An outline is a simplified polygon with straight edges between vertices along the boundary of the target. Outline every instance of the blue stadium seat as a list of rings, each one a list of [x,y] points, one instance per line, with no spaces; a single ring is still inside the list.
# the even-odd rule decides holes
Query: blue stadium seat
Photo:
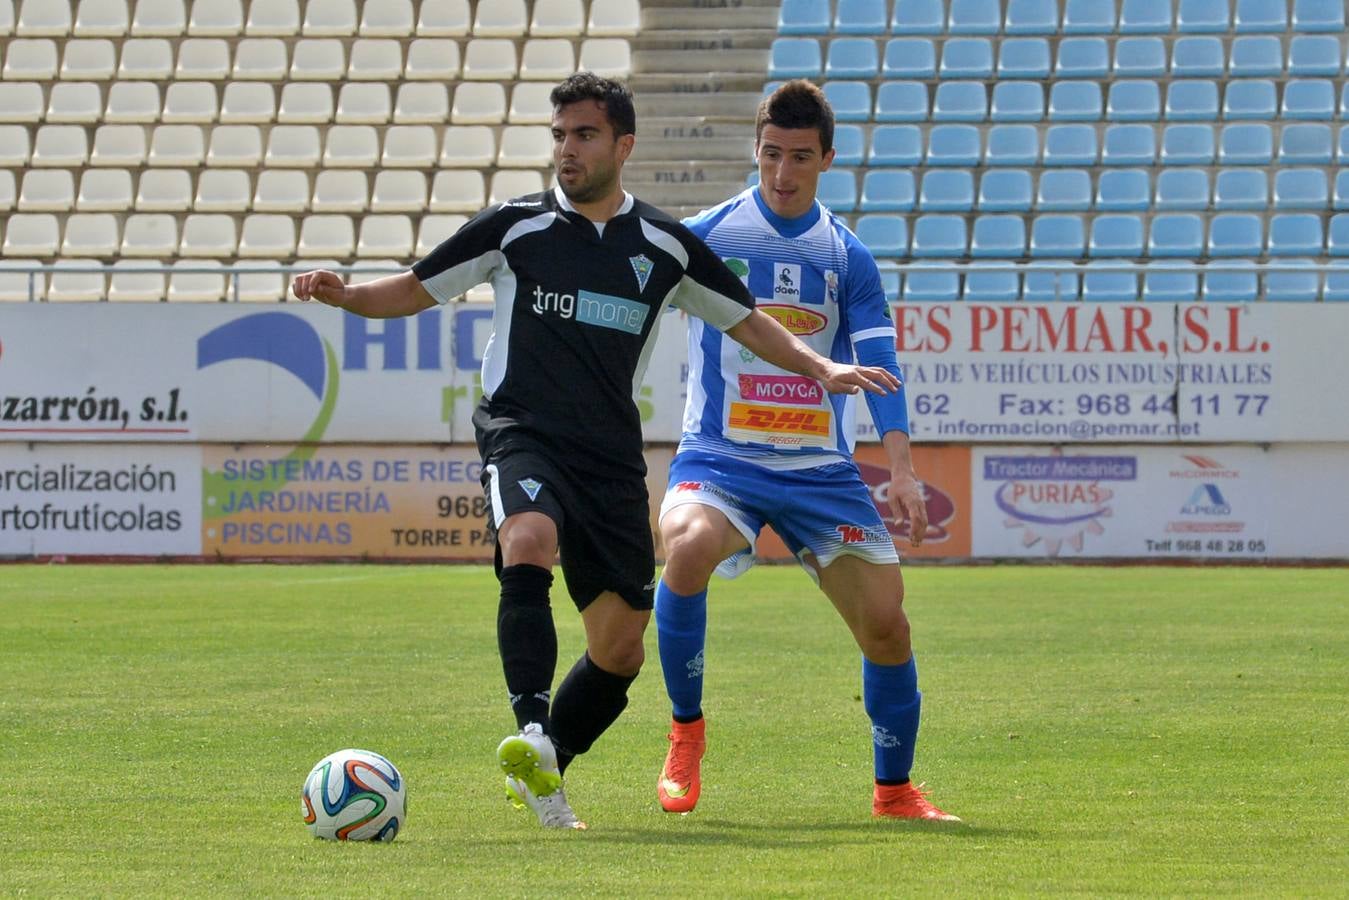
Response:
[[[1160,158],[1163,165],[1198,165],[1211,164],[1215,155],[1215,146],[1212,126],[1200,124],[1174,124],[1166,126],[1163,132]]]
[[[982,215],[975,220],[970,251],[971,256],[978,258],[989,258],[1012,259],[1021,258],[1025,252],[1026,236],[1024,219],[1018,215]]]
[[[1218,107],[1218,88],[1216,82],[1209,80],[1174,80],[1168,85],[1165,112],[1165,118],[1170,121],[1211,121],[1217,119]]]
[[[1088,166],[1096,164],[1098,153],[1096,130],[1092,125],[1070,124],[1051,125],[1045,132],[1044,148],[1042,162],[1046,166]]]
[[[945,23],[945,10],[943,0],[895,0],[890,30],[897,35],[938,35],[944,33]]]
[[[837,121],[845,122],[854,121],[867,121],[871,115],[871,94],[869,85],[861,81],[831,81],[824,84],[823,91],[833,110]]]
[[[1266,165],[1272,161],[1274,149],[1272,129],[1269,125],[1261,123],[1227,125],[1222,128],[1219,151],[1219,162],[1226,165]]]
[[[1207,271],[1204,276],[1201,299],[1207,302],[1249,302],[1254,300],[1258,292],[1258,276],[1253,272],[1234,271],[1233,269],[1244,269],[1254,267],[1248,259],[1232,263],[1224,263],[1221,271]]]
[[[1332,207],[1338,210],[1349,209],[1349,169],[1338,169],[1336,173],[1333,190],[1332,201]]]
[[[883,34],[886,30],[886,0],[837,0],[833,29],[837,34]]]
[[[1234,38],[1229,51],[1229,75],[1234,78],[1257,77],[1276,77],[1283,74],[1284,64],[1282,45],[1279,37],[1259,35],[1261,36],[1242,36]]]
[[[825,68],[825,77],[832,79],[870,79],[876,76],[879,65],[878,53],[876,41],[870,38],[850,37],[831,40]]]
[[[1058,32],[1058,3],[1054,0],[1007,0],[1005,19],[1005,30],[1008,35],[1052,35]]]
[[[1039,178],[1036,200],[1036,208],[1041,211],[1084,212],[1090,209],[1092,192],[1091,178],[1087,171],[1080,169],[1044,170]]]
[[[1265,273],[1265,300],[1273,302],[1314,302],[1320,293],[1319,274],[1315,271],[1281,271]],[[1310,260],[1281,260],[1279,261],[1310,268],[1315,264]]]
[[[1038,122],[1044,118],[1044,93],[1040,83],[1029,81],[997,81],[993,89],[990,117],[993,122],[1010,122],[1017,121]]]
[[[1183,263],[1164,263],[1150,266],[1144,275],[1142,297],[1145,302],[1161,302],[1186,303],[1195,301],[1199,287],[1199,276],[1191,265]]]
[[[1083,278],[1082,299],[1086,302],[1127,302],[1136,300],[1139,295],[1138,288],[1138,277],[1136,273],[1120,271],[1094,271],[1110,264],[1098,262],[1088,266]]]
[[[850,169],[834,168],[820,174],[818,185],[818,200],[835,212],[849,212],[854,210],[857,202],[857,194],[855,173]]]
[[[966,166],[973,167],[979,164],[981,153],[981,137],[977,126],[962,124],[941,124],[932,127],[929,132],[926,160],[927,165],[953,167]]]
[[[929,169],[923,173],[919,197],[919,209],[925,212],[967,212],[974,208],[974,185],[972,173],[968,170],[954,169],[949,170]]]
[[[1031,257],[1079,258],[1083,255],[1085,244],[1085,231],[1081,216],[1052,214],[1038,216],[1033,220],[1030,244],[1030,253]]]
[[[1349,215],[1341,213],[1336,215],[1331,218],[1328,230],[1327,251],[1331,256],[1341,257],[1349,256]]]
[[[1089,245],[1089,255],[1094,258],[1119,257],[1135,258],[1143,255],[1144,231],[1142,218],[1138,215],[1122,213],[1097,216],[1092,224]]]
[[[1236,0],[1233,21],[1237,33],[1260,32],[1284,32],[1287,28],[1287,11],[1285,2],[1270,2],[1270,0]]]
[[[1334,77],[1342,73],[1343,51],[1338,37],[1330,35],[1297,35],[1291,39],[1289,46],[1288,74],[1295,77],[1318,76]]]
[[[829,32],[830,16],[830,7],[829,0],[783,0],[778,19],[778,33],[791,35],[806,34],[823,34]]]
[[[1326,273],[1324,287],[1322,293],[1322,300],[1329,302],[1342,302],[1349,301],[1349,266],[1334,266]]]
[[[822,61],[819,42],[813,38],[792,37],[794,38],[777,38],[772,43],[769,66],[769,77],[776,79],[788,79],[800,77],[815,78],[821,74]]]
[[[978,209],[982,211],[999,212],[1028,212],[1032,205],[1032,181],[1030,173],[1024,169],[1002,169],[986,171],[981,177],[977,202]]]
[[[990,166],[1032,166],[1038,164],[1040,155],[1038,128],[1030,125],[998,124],[989,129],[985,151],[984,164]]]
[[[1336,148],[1336,158],[1338,163],[1342,165],[1349,165],[1349,125],[1341,126],[1338,136]]]
[[[901,274],[896,268],[880,267],[879,271],[882,288],[889,303],[895,303],[900,300],[901,292]]]
[[[1095,204],[1097,209],[1103,211],[1143,211],[1149,208],[1151,197],[1149,173],[1142,169],[1117,169],[1103,171],[1098,178]]]
[[[1341,95],[1340,108],[1340,118],[1349,118],[1349,82],[1345,86]]]
[[[1223,118],[1230,120],[1268,120],[1274,118],[1277,107],[1275,84],[1271,81],[1260,79],[1229,81],[1226,85],[1223,106]]]
[[[873,166],[917,166],[921,162],[923,143],[921,130],[915,125],[879,125],[872,130],[868,163]]]
[[[945,266],[937,269],[914,266],[907,271],[904,281],[903,300],[907,302],[954,302],[959,295],[960,282],[959,275]]]
[[[1108,70],[1108,46],[1103,38],[1065,38],[1058,43],[1054,74],[1055,78],[1104,78]]]
[[[1166,74],[1167,64],[1166,47],[1161,38],[1151,37],[1120,38],[1116,43],[1113,73],[1116,78],[1160,78]],[[1155,0],[1148,1],[1155,4]]]
[[[1302,32],[1343,32],[1345,28],[1345,9],[1343,0],[1294,0],[1292,19],[1292,30]]]
[[[1257,257],[1262,252],[1263,238],[1262,217],[1249,213],[1219,213],[1211,220],[1207,245],[1209,257]]]
[[[1208,174],[1206,170],[1194,168],[1173,168],[1162,170],[1157,176],[1154,208],[1163,211],[1186,210],[1203,210],[1208,208],[1210,197]]]
[[[1107,127],[1104,137],[1101,161],[1105,166],[1134,165],[1151,165],[1155,162],[1157,151],[1155,133],[1151,126],[1135,124],[1115,124]]]
[[[1158,82],[1150,80],[1122,80],[1112,82],[1109,91],[1106,112],[1106,118],[1111,121],[1127,122],[1132,121],[1158,121],[1161,116],[1161,97]]]
[[[1172,46],[1171,73],[1173,77],[1221,78],[1225,73],[1225,51],[1220,38],[1209,36],[1185,37],[1176,39]]]
[[[881,214],[861,215],[857,220],[855,234],[875,257],[902,257],[906,255],[908,247],[907,224],[902,216]]]
[[[1020,280],[1016,272],[1008,271],[981,271],[977,265],[966,272],[962,295],[962,299],[972,302],[1005,303],[1014,302],[1020,298]]]
[[[999,54],[997,72],[999,78],[1016,78],[1047,79],[1051,68],[1049,44],[1045,38],[1004,38],[999,44]]]
[[[938,215],[919,215],[914,224],[911,255],[916,258],[960,258],[966,255],[967,238],[964,218],[957,215]]]
[[[837,124],[835,128],[833,143],[835,155],[833,164],[848,167],[860,166],[864,163],[865,135],[862,127],[854,124]]]
[[[1262,210],[1268,208],[1268,182],[1265,170],[1254,168],[1221,169],[1215,178],[1214,207],[1219,210]]]
[[[915,81],[886,81],[879,86],[876,97],[875,120],[879,122],[912,122],[925,121],[928,117],[928,90],[925,84]]]
[[[953,34],[969,34],[992,35],[999,33],[1002,26],[1002,14],[999,0],[949,0],[948,33]]]
[[[958,79],[986,79],[991,78],[994,66],[992,43],[989,39],[966,37],[949,39],[944,43],[938,74],[939,78]]]
[[[1281,165],[1329,165],[1333,156],[1333,138],[1329,125],[1306,123],[1284,125],[1282,130],[1277,159]]]
[[[1118,32],[1122,34],[1169,34],[1172,30],[1171,3],[1154,0],[1123,0],[1120,9]]]
[[[1055,81],[1051,87],[1048,110],[1048,118],[1052,121],[1098,121],[1102,116],[1102,94],[1100,84],[1094,81]]]
[[[1032,302],[1075,301],[1080,297],[1080,276],[1070,267],[1066,267],[1061,263],[1031,263],[1023,272],[1023,301]]]
[[[922,38],[896,38],[887,42],[882,65],[882,77],[889,79],[930,79],[936,76],[936,47],[930,39]]]
[[[1294,79],[1285,83],[1280,115],[1282,119],[1299,120],[1330,120],[1334,117],[1335,103],[1334,87],[1329,79]]]
[[[1329,186],[1324,169],[1302,168],[1292,169],[1279,169],[1275,175],[1273,196],[1275,209],[1325,209],[1329,202]]]
[[[911,170],[899,169],[869,168],[863,177],[860,209],[864,211],[907,212],[913,210],[916,200],[915,177]]]
[[[977,81],[949,81],[938,84],[934,98],[931,117],[933,121],[981,122],[987,117],[987,93],[984,83]]]
[[[1230,9],[1228,0],[1180,0],[1177,12],[1176,23],[1177,31],[1190,34],[1209,33],[1226,33],[1230,26]]]
[[[1115,0],[1066,0],[1064,10],[1062,31],[1066,34],[1110,34],[1116,31]]]
[[[1154,216],[1151,220],[1147,250],[1148,256],[1156,258],[1199,258],[1203,249],[1203,222],[1200,216],[1190,213],[1175,213]]]
[[[1317,215],[1310,213],[1289,213],[1272,215],[1269,223],[1267,252],[1271,257],[1282,256],[1318,255],[1322,252],[1323,240],[1320,219]]]

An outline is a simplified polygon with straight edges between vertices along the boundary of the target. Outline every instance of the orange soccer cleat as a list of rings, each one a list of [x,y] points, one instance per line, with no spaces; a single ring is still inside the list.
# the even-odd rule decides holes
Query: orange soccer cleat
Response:
[[[668,736],[670,747],[658,783],[658,798],[663,809],[668,812],[684,813],[692,810],[698,801],[700,793],[700,762],[705,750],[705,718],[700,718],[696,722],[688,723],[672,722],[672,730]]]
[[[961,821],[957,816],[944,812],[929,801],[921,785],[915,786],[911,782],[900,785],[875,785],[872,811],[873,817],[951,821],[956,822]]]

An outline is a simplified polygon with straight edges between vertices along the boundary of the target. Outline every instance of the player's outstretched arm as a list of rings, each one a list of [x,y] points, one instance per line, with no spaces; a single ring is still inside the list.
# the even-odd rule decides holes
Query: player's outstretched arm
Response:
[[[434,298],[424,289],[415,274],[410,270],[373,281],[357,285],[346,285],[340,275],[326,270],[316,270],[298,275],[292,285],[292,292],[300,301],[315,300],[370,318],[388,318],[412,315],[436,305]]]
[[[881,367],[861,366],[839,363],[821,356],[789,332],[776,320],[759,310],[754,311],[725,333],[763,359],[784,369],[819,380],[830,393],[855,393],[860,389],[879,394],[891,392],[899,388],[899,380],[890,372]]]
[[[882,443],[890,463],[889,503],[895,519],[902,522],[906,515],[910,522],[909,539],[913,547],[920,546],[925,536],[928,524],[923,488],[914,471],[911,456],[909,436],[904,431],[892,430],[885,433],[882,438]]]

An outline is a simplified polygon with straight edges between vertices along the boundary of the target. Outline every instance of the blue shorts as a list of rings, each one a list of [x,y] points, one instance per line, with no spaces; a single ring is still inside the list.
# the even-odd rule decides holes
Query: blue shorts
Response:
[[[718,565],[717,574],[734,578],[753,565],[753,546],[764,524],[770,525],[813,577],[816,572],[804,559],[812,554],[820,567],[826,567],[841,555],[854,555],[874,564],[897,564],[899,559],[895,544],[856,465],[850,461],[801,470],[773,470],[731,457],[692,450],[675,454],[660,515],[690,502],[721,510],[750,545]]]

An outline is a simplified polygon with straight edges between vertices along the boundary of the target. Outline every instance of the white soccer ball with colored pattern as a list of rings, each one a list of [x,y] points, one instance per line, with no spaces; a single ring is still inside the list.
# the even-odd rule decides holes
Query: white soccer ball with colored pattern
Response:
[[[392,841],[404,824],[406,805],[406,783],[395,765],[380,754],[358,749],[344,749],[325,757],[316,764],[305,781],[301,798],[301,811],[308,830],[316,837],[332,840],[356,840]]]

